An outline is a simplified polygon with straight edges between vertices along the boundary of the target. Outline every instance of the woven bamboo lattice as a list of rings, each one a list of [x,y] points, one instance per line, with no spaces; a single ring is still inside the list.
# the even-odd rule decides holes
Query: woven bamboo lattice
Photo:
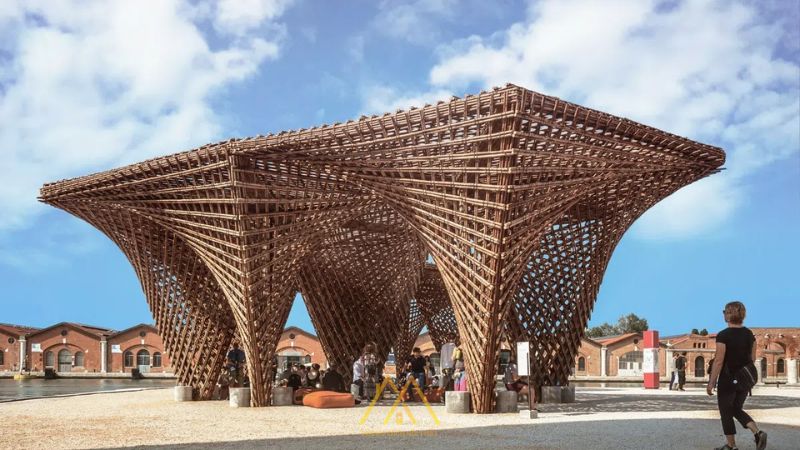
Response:
[[[442,279],[435,265],[426,263],[419,286],[416,292],[416,300],[420,310],[422,322],[427,326],[433,344],[436,350],[440,350],[442,345],[449,342],[460,344],[457,325],[454,312],[449,300],[447,292]]]
[[[233,335],[237,335],[247,355],[253,406],[268,405],[270,390],[270,365],[296,289],[302,290],[327,356],[345,371],[366,341],[375,341],[382,357],[419,324],[410,299],[415,298],[424,321],[438,323],[424,309],[425,295],[415,296],[417,286],[425,286],[425,254],[431,255],[455,318],[468,370],[474,411],[491,412],[499,344],[504,335],[531,339],[536,351],[537,383],[563,382],[582,335],[611,252],[629,225],[650,206],[679,188],[719,170],[724,161],[723,151],[610,115],[510,85],[473,96],[341,124],[225,142],[89,176],[47,184],[41,190],[41,200],[79,216],[110,236],[133,263],[180,379],[193,385],[203,397],[220,372],[222,352]]]
[[[376,343],[379,360],[385,361],[391,347],[396,345],[399,336],[405,336],[404,328],[412,312],[408,303],[417,286],[424,255],[424,248],[411,229],[386,206],[369,204],[373,211],[349,221],[333,231],[307,256],[299,275],[299,286],[306,302],[308,311],[329,361],[349,380],[352,363],[361,353],[366,343]]]

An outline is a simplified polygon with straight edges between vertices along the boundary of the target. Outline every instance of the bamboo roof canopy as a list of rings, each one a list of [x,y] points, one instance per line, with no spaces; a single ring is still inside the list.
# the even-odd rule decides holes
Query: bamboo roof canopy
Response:
[[[722,149],[691,141],[650,127],[512,85],[445,102],[337,124],[217,143],[96,174],[43,185],[40,200],[88,221],[116,243],[133,265],[180,382],[194,387],[198,398],[210,398],[230,343],[235,337],[245,351],[254,407],[270,404],[272,360],[296,291],[301,292],[328,359],[346,376],[366,342],[374,342],[381,359],[394,347],[397,357],[408,355],[421,328],[427,325],[435,345],[458,341],[464,353],[474,412],[493,412],[495,377],[501,340],[530,340],[534,361],[533,385],[565,384],[612,251],[630,225],[651,206],[682,187],[720,170],[726,157]]]

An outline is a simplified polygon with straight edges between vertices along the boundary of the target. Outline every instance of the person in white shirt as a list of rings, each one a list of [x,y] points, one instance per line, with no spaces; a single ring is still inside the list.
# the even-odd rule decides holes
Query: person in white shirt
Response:
[[[365,375],[365,368],[363,360],[360,356],[354,361],[353,366],[353,384],[358,386],[358,397],[363,399],[364,390],[363,390]]]

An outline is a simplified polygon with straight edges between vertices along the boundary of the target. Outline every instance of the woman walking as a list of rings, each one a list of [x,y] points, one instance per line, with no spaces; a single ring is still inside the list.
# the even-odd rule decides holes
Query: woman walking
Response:
[[[746,314],[745,306],[741,302],[735,301],[727,304],[723,312],[728,327],[717,334],[714,361],[707,387],[707,395],[713,395],[713,390],[716,384],[718,395],[718,404],[723,429],[727,443],[715,450],[737,450],[735,439],[736,432],[734,418],[753,433],[757,449],[764,450],[767,444],[767,434],[759,430],[753,419],[742,409],[750,388],[755,381],[750,372],[756,354],[755,338],[752,332],[742,325]]]

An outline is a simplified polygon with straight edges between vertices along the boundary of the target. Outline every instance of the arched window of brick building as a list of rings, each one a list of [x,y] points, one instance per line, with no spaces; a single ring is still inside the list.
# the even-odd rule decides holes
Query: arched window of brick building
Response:
[[[79,351],[75,353],[75,366],[82,367],[84,366],[84,353],[80,351]]]
[[[3,365],[4,363],[4,352],[1,348],[0,350],[0,365]]]
[[[779,358],[776,363],[776,372],[779,374],[783,374],[785,370],[785,363],[783,358]]]
[[[160,352],[154,352],[152,359],[152,367],[161,367],[162,363],[162,359],[161,354]]]
[[[705,362],[703,357],[698,355],[695,359],[695,377],[701,378],[705,376]]]
[[[71,372],[73,362],[72,355],[67,349],[63,349],[58,352],[58,372]]]
[[[578,360],[578,364],[577,371],[582,372],[583,372],[586,370],[585,363],[585,358],[581,356]]]
[[[45,367],[54,367],[54,363],[55,363],[54,359],[54,355],[52,351],[47,351],[45,354]]]
[[[124,354],[124,367],[132,367],[134,363],[133,353],[130,351],[126,351]]]
[[[140,366],[150,366],[150,354],[147,350],[143,349],[138,352],[137,353],[137,365]]]

